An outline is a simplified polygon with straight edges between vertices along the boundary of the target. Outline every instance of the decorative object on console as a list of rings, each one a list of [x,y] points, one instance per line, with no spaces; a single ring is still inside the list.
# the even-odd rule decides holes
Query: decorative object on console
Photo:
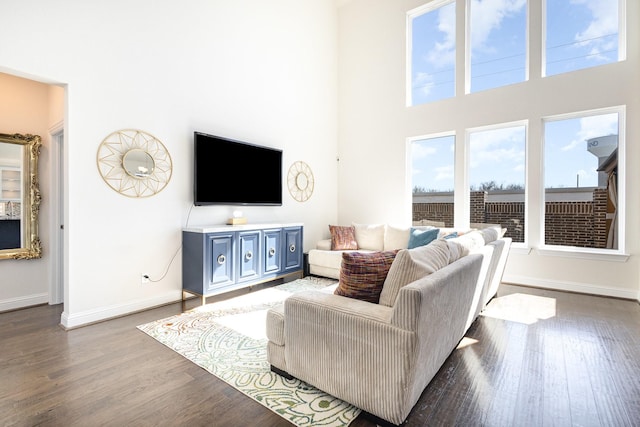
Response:
[[[132,129],[126,129],[113,132],[104,139],[98,148],[97,157],[98,170],[105,182],[115,191],[125,196],[139,198],[152,196],[163,190],[171,179],[172,171],[172,163],[170,155],[161,141],[144,131]]]
[[[289,169],[287,177],[288,188],[291,195],[294,199],[300,202],[304,202],[308,200],[313,193],[314,187],[314,177],[310,167],[304,161],[295,161]]]
[[[242,216],[242,211],[236,210],[235,210],[232,217],[227,220],[227,224],[230,225],[240,225],[247,224],[247,220],[246,218]]]

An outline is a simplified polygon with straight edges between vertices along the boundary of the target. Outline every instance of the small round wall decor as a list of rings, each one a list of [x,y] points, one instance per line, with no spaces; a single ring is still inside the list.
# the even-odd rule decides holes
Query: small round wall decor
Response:
[[[97,159],[98,169],[104,181],[114,190],[126,196],[139,198],[152,196],[164,189],[170,180],[172,173],[172,163],[170,155],[161,141],[143,130],[125,129],[113,132],[104,139],[98,148]]]
[[[295,161],[288,170],[287,181],[289,192],[294,199],[300,202],[304,202],[308,200],[313,193],[314,187],[314,176],[309,166],[305,162],[299,161]]]

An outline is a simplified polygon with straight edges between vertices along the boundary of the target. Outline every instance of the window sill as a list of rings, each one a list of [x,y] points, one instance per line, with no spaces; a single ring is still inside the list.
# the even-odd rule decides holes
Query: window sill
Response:
[[[578,248],[544,246],[539,248],[535,248],[536,252],[541,255],[548,256],[563,257],[580,259],[617,262],[625,262],[629,259],[630,255],[619,251],[612,250],[608,251],[600,249]]]

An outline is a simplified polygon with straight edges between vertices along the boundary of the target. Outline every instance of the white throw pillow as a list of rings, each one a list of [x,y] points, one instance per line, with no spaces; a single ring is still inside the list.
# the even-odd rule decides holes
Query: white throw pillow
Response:
[[[355,237],[358,245],[358,249],[363,249],[375,251],[380,251],[384,250],[384,242],[385,224],[361,224],[353,223],[355,231]]]
[[[387,224],[384,236],[384,251],[402,249],[406,249],[408,244],[410,233],[410,227],[396,227],[388,225]]]

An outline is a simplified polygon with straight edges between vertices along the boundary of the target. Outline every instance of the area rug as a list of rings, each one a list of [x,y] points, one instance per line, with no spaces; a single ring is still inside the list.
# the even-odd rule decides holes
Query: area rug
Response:
[[[308,277],[284,284],[260,290],[227,300],[201,306],[181,314],[138,326],[139,329],[297,426],[348,426],[360,413],[359,409],[297,379],[289,380],[270,371],[266,353],[267,341],[265,330],[266,313],[268,309],[279,304],[288,296],[298,291],[323,288],[336,282],[328,279]]]

